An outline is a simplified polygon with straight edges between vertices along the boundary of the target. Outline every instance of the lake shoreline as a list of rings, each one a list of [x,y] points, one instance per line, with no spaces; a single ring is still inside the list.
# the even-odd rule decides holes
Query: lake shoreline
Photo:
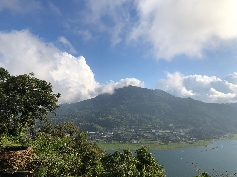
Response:
[[[209,140],[201,140],[193,142],[189,142],[171,143],[166,144],[154,143],[97,143],[98,146],[104,150],[120,150],[125,149],[136,150],[142,147],[143,146],[147,146],[149,150],[170,150],[186,148],[199,147],[204,146],[202,147],[207,146],[211,144],[215,141],[222,140],[237,140],[237,134],[232,134],[230,135],[221,137],[217,139]]]
[[[153,143],[116,143],[97,143],[98,146],[104,150],[117,150],[126,149],[135,150],[140,148],[143,146],[149,147],[147,148],[150,150],[171,150],[185,148],[189,148],[203,146],[207,146],[211,144],[212,144],[213,140],[201,140],[191,143],[186,142],[174,143],[165,144]]]

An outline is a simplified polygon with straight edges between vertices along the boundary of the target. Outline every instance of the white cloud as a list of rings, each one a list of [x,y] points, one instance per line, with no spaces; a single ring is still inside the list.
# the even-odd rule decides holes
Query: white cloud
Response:
[[[12,31],[8,33],[6,32],[0,32],[0,62],[1,66],[2,66],[10,71],[10,73],[14,75],[28,73],[33,71],[39,78],[48,78],[48,73],[45,71],[49,71],[55,68],[55,64],[53,58],[53,53],[59,53],[60,51],[50,43],[45,43],[41,40],[34,36],[27,30],[21,31]]]
[[[109,34],[111,45],[114,46],[122,41],[122,37],[121,37],[128,27],[130,22],[130,13],[129,9],[131,8],[131,2],[133,1],[121,0],[117,1],[99,0],[96,1],[92,0],[88,0],[86,1],[88,9],[85,16],[85,20],[88,24],[96,26],[96,30],[105,32]]]
[[[61,54],[56,54],[54,55],[55,59],[56,69],[49,71],[49,72],[53,79],[54,83],[57,87],[57,92],[62,93],[63,97],[60,102],[75,102],[79,100],[84,100],[92,97],[90,93],[94,91],[94,89],[100,84],[95,81],[93,72],[90,68],[86,63],[85,58],[81,56],[77,58],[67,53],[59,53]]]
[[[204,50],[212,50],[223,45],[223,41],[233,42],[233,39],[236,43],[237,35],[237,13],[236,9],[237,5],[237,0],[193,0],[189,1],[185,0],[144,0],[128,1],[122,0],[118,1],[98,0],[87,0],[87,7],[88,7],[85,20],[88,24],[95,24],[97,32],[100,31],[105,31],[110,34],[111,44],[114,45],[118,44],[126,38],[128,42],[142,43],[143,44],[150,47],[150,52],[158,59],[163,59],[170,60],[178,55],[185,55],[194,58],[202,58]]]
[[[129,18],[129,14],[128,10],[125,5],[128,2],[125,0],[116,1],[100,0],[97,1],[90,0],[86,1],[88,9],[90,10],[90,15],[85,18],[91,23],[97,23],[98,21],[102,22],[103,21],[102,18],[104,17],[108,17],[111,23],[112,22],[114,26],[118,20],[122,20],[124,18]],[[106,25],[108,24],[103,24]],[[121,13],[118,13],[119,12]]]
[[[143,87],[144,87],[144,82],[142,82],[139,80],[135,78],[125,78],[127,79],[122,79],[118,82],[110,81],[111,82],[105,85],[101,85],[99,86],[95,89],[95,93],[94,94],[98,95],[98,93],[106,93],[113,94],[115,89],[126,87],[130,85],[134,86]]]
[[[58,40],[66,46],[69,47],[69,52],[73,54],[77,53],[75,49],[71,43],[63,36],[59,37]]]
[[[34,13],[38,12],[41,8],[41,4],[38,2],[34,0],[20,0],[22,1],[16,0],[0,0],[0,12],[5,9],[12,11],[14,13],[19,13],[23,14],[30,13]]]
[[[176,72],[172,74],[171,73],[167,73],[167,79],[163,80],[159,80],[157,84],[157,88],[164,90],[168,92],[177,96],[184,97],[192,97],[192,98],[206,102],[223,103],[228,103],[237,102],[237,80],[236,73],[234,73],[228,76],[228,77],[231,82],[228,82],[227,79],[221,79],[214,76],[208,77],[210,76],[192,75],[185,76],[178,72]]]
[[[230,83],[237,85],[237,72],[235,72],[225,77],[224,80],[225,80]]]
[[[209,96],[212,100],[212,102],[220,102],[221,99],[221,102],[225,103],[234,102],[234,104],[237,100],[237,93],[225,93],[227,94],[218,91],[213,88],[211,88],[209,92],[210,95]]]
[[[53,3],[49,1],[49,6],[51,11],[55,13],[57,15],[62,16],[62,15],[59,8],[53,4]]]
[[[76,30],[75,33],[81,36],[82,36],[82,38],[86,41],[90,40],[92,37],[92,36],[88,30]]]
[[[182,74],[177,72],[173,74],[167,73],[167,80],[160,80],[158,84],[158,87],[162,89],[162,90],[169,91],[173,94],[181,96],[190,96],[195,95],[191,89],[186,89],[183,84],[184,82],[184,78]]]
[[[62,52],[51,43],[44,42],[36,36],[32,35],[28,30],[24,30],[22,31],[0,32],[0,66],[8,70],[12,75],[16,75],[34,72],[36,77],[52,83],[54,91],[61,93],[60,103],[64,103],[75,102],[91,98],[103,93],[112,93],[114,89],[124,87],[129,85],[140,86],[145,85],[140,81],[133,78],[122,79],[118,82],[111,81],[110,83],[103,85],[100,84],[95,80],[93,72],[87,64],[85,59],[83,56],[75,57],[69,53]]]
[[[202,57],[202,51],[205,49],[209,49],[217,46],[219,41],[237,39],[237,12],[235,8],[237,5],[237,1],[233,0],[210,0],[206,1],[194,0],[190,1],[182,0],[152,0],[146,1],[142,0],[138,0],[137,3],[138,14],[140,19],[137,25],[133,29],[130,35],[130,40],[136,40],[141,39],[151,44],[152,46],[152,51],[157,58],[163,58],[168,60],[177,55],[184,54],[190,57]]]

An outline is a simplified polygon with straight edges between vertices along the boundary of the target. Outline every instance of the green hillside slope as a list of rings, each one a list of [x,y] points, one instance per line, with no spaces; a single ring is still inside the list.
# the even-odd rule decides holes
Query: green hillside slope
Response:
[[[124,88],[116,89],[113,95],[103,94],[91,99],[76,103],[68,104],[62,104],[57,111],[57,116],[52,118],[55,122],[70,121],[74,121],[83,131],[111,131],[115,129],[133,129],[137,130],[146,128],[158,130],[167,130],[176,131],[185,129],[189,131],[190,136],[200,139],[209,139],[221,136],[228,133],[237,133],[237,117],[236,119],[237,112],[237,108],[236,104],[222,104],[206,103],[189,98],[180,98],[169,94],[161,90],[154,90],[131,86],[129,86]]]

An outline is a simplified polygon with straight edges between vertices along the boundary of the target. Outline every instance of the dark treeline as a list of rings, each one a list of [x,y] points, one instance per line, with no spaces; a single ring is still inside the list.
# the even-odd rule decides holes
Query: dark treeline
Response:
[[[53,122],[72,121],[79,126],[81,130],[88,131],[110,131],[116,128],[125,128],[129,129],[134,128],[143,128],[149,126],[154,129],[164,130],[169,129],[175,130],[180,129],[189,129],[189,134],[198,139],[210,139],[219,137],[229,133],[237,133],[236,127],[237,123],[236,114],[237,116],[237,104],[224,104],[206,103],[189,98],[180,98],[169,94],[161,90],[153,90],[131,86],[129,86],[124,88],[116,89],[113,95],[106,94],[100,95],[94,98],[76,103],[66,104],[62,104],[58,110],[56,117],[52,117]]]

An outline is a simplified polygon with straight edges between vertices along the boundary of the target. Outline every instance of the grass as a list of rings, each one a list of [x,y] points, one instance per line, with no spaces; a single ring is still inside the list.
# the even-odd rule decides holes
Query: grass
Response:
[[[146,146],[150,149],[148,150],[170,150],[174,149],[185,148],[201,146],[207,146],[213,142],[212,140],[201,140],[194,142],[191,143],[185,142],[176,143],[162,144],[158,141],[141,140],[141,143],[136,144],[130,143],[120,143],[116,142],[112,143],[97,143],[99,147],[100,147],[104,150],[117,150],[126,149],[135,150],[141,148],[142,146]],[[228,134],[216,140],[237,140],[237,134]]]
[[[224,136],[219,138],[219,140],[237,140],[237,134],[229,134]]]
[[[100,147],[104,150],[117,150],[126,149],[135,150],[141,148],[142,146],[146,146],[150,149],[148,150],[168,150],[175,149],[192,147],[201,146],[208,146],[213,141],[207,141],[202,140],[195,142],[191,143],[185,142],[176,143],[162,144],[158,143],[160,142],[156,142],[144,143],[146,142],[134,144],[132,143],[97,143],[99,147]]]

